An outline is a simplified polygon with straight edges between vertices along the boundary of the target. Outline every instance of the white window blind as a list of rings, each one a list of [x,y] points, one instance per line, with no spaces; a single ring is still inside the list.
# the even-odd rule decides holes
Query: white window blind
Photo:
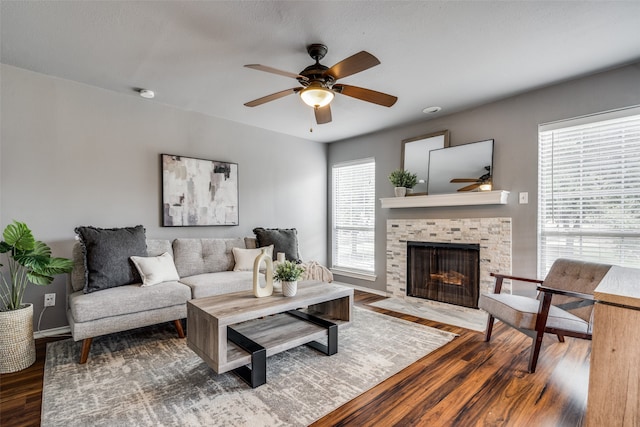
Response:
[[[333,252],[332,267],[357,272],[374,273],[374,238],[375,208],[375,159],[365,159],[359,161],[337,164],[332,167],[333,191]]]
[[[540,126],[539,131],[539,194],[538,217],[538,275],[544,277],[555,260],[561,257],[633,267],[640,267],[640,109],[631,108],[608,113]]]

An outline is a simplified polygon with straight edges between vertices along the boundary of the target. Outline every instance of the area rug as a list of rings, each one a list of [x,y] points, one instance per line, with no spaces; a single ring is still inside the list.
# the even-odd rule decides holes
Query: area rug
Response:
[[[436,349],[451,341],[456,335],[355,307],[352,326],[339,330],[339,352],[329,357],[304,345],[267,358],[267,383],[253,390],[232,373],[217,375],[186,345],[186,340],[177,338],[172,328],[160,326],[95,338],[87,365],[77,364],[81,344],[68,340],[50,343],[47,348],[43,391],[42,426],[305,426],[318,419]]]
[[[381,308],[430,320],[481,332],[485,331],[487,320],[487,315],[485,311],[432,301],[423,301],[411,300],[400,298],[388,298],[369,304],[371,306]]]

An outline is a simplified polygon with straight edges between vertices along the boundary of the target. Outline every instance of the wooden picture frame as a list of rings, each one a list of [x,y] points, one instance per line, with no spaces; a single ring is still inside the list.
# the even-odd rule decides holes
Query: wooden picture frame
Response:
[[[202,159],[166,154],[161,154],[162,174],[162,227],[239,225],[238,198],[238,165],[233,163]]]
[[[427,195],[427,185],[429,174],[429,151],[449,147],[450,133],[448,130],[444,130],[403,140],[402,143],[401,168],[417,174],[418,182],[412,192],[406,195]]]

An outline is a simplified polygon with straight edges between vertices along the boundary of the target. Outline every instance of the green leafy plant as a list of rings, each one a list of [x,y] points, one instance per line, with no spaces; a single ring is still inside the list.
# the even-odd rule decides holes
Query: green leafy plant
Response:
[[[70,272],[74,263],[68,259],[51,257],[51,248],[44,243],[35,240],[31,231],[26,224],[14,220],[12,224],[7,225],[3,233],[3,239],[0,243],[0,253],[6,253],[9,280],[1,271],[0,293],[1,311],[17,310],[23,307],[23,296],[28,283],[32,283],[36,285],[49,285],[53,280],[55,275]],[[0,267],[5,266],[0,263]]]
[[[401,169],[397,169],[390,174],[389,177],[390,182],[396,187],[413,188],[417,183],[417,175],[405,170]]]
[[[292,282],[300,279],[305,270],[302,266],[291,261],[288,260],[278,264],[275,269],[274,275],[274,279],[280,281]]]

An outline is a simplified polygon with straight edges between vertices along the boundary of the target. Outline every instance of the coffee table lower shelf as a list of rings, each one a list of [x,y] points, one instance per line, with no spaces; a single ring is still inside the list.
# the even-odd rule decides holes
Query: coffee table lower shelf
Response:
[[[227,327],[228,346],[227,351],[227,362],[221,369],[225,372],[232,370],[253,388],[266,383],[266,357],[305,344],[329,356],[338,352],[338,324],[315,315],[298,310],[291,310],[284,313],[270,316],[266,318],[249,321]],[[324,338],[327,342],[326,346],[315,340]],[[247,366],[251,362],[251,369]]]

